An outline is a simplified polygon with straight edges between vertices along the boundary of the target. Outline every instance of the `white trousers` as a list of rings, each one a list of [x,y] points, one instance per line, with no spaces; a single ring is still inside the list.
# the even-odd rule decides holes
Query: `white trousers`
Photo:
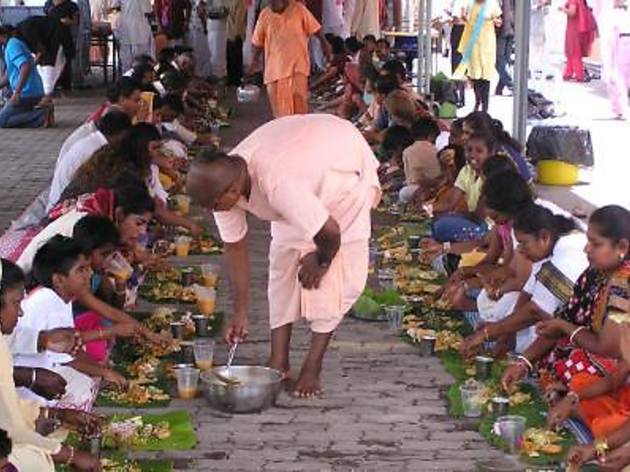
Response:
[[[62,73],[66,64],[66,58],[62,47],[60,46],[57,52],[56,60],[54,66],[36,66],[43,83],[44,91],[46,96],[52,95],[56,84]]]
[[[219,78],[224,78],[227,74],[227,20],[208,20],[208,40],[210,63],[210,68],[212,75]]]
[[[208,36],[202,31],[195,29],[188,32],[188,44],[194,49],[196,61],[196,75],[203,78],[207,78],[211,73],[211,67],[209,43]]]
[[[147,54],[154,57],[154,46],[152,41],[142,44],[128,44],[120,43],[120,61],[122,70],[125,71],[131,69],[134,57],[143,54]]]

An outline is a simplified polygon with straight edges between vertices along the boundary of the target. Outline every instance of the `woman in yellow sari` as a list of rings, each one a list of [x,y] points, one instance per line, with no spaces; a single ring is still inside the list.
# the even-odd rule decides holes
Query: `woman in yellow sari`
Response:
[[[43,436],[37,432],[37,423],[41,420],[49,420],[68,428],[88,432],[98,428],[98,422],[94,416],[72,410],[44,408],[38,403],[21,399],[17,394],[13,376],[13,362],[9,347],[10,337],[20,315],[20,306],[24,293],[24,274],[16,265],[4,259],[0,259],[0,355],[0,429],[5,430],[13,442],[12,452],[9,456],[9,463],[21,472],[55,472],[55,464],[67,464],[77,470],[86,472],[101,471],[98,459],[85,452],[77,450],[70,446],[63,445],[59,439],[62,430],[58,430],[50,436]]]

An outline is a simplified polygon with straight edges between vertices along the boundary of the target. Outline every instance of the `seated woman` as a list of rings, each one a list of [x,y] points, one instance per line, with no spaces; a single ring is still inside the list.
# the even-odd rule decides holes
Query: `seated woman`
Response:
[[[30,337],[34,331],[40,331],[58,328],[75,328],[72,305],[81,295],[89,290],[91,269],[80,245],[71,238],[55,236],[38,250],[33,263],[33,277],[40,286],[31,292],[21,303],[23,315],[18,322],[15,335],[18,340],[25,336]],[[61,375],[67,382],[66,393],[58,400],[53,400],[53,405],[70,405],[77,409],[88,410],[94,399],[94,378],[99,377],[120,387],[127,385],[124,377],[108,367],[94,362],[82,351],[70,355],[44,351],[40,353],[23,352],[24,342],[17,342],[12,346],[15,365],[27,367],[43,367]],[[20,393],[26,397],[44,401],[29,390],[21,389]],[[96,332],[93,338],[99,338],[103,334]],[[88,338],[92,338],[90,332]]]
[[[533,182],[533,175],[529,163],[522,153],[522,146],[504,130],[501,122],[492,118],[488,113],[481,111],[477,111],[470,114],[464,118],[463,125],[464,139],[467,140],[472,136],[478,134],[484,134],[492,136],[496,144],[496,153],[504,153],[511,158],[520,173],[527,183]]]
[[[0,421],[0,429],[7,432],[13,443],[7,462],[19,471],[55,472],[55,464],[67,464],[80,471],[89,471],[98,470],[100,466],[99,459],[83,451],[62,445],[59,434],[55,433],[48,436],[40,435],[36,429],[36,420],[50,418],[58,420],[66,428],[90,434],[98,430],[98,420],[89,414],[69,409],[42,408],[39,403],[22,399],[18,396],[13,377],[13,360],[8,344],[20,316],[20,303],[24,296],[24,273],[14,264],[5,260],[0,260]],[[68,344],[68,353],[74,349],[73,344]]]
[[[101,188],[93,194],[87,194],[76,199],[68,200],[54,208],[49,215],[49,224],[32,239],[17,261],[18,266],[30,272],[35,254],[40,247],[56,235],[72,237],[78,224],[85,216],[97,216],[106,218],[115,223],[119,233],[122,250],[134,253],[147,232],[147,226],[153,216],[155,204],[142,183],[128,183],[113,190]],[[161,338],[144,327],[127,314],[86,291],[79,295],[78,301],[83,307],[98,313],[113,322],[132,324],[143,337],[153,342],[162,342]]]
[[[145,123],[139,123],[132,128],[125,139],[115,146],[106,146],[102,148],[88,161],[76,171],[72,181],[62,193],[62,200],[93,192],[100,188],[112,187],[117,180],[124,176],[130,176],[144,181],[156,204],[156,218],[164,223],[183,227],[187,229],[194,235],[200,234],[202,230],[196,223],[169,210],[166,204],[168,195],[160,182],[158,164],[162,166],[169,165],[170,158],[163,155],[160,150],[161,142],[161,137],[156,127]],[[167,171],[173,171],[171,166]]]
[[[437,202],[429,209],[436,217],[432,225],[432,238],[439,242],[461,242],[481,239],[487,231],[487,226],[479,211],[479,199],[483,183],[482,168],[484,164],[494,153],[495,143],[490,135],[475,135],[468,140],[466,147],[466,156],[468,163],[460,172],[453,186],[443,200]],[[461,197],[465,197],[468,211],[462,214],[455,212]]]
[[[588,264],[583,249],[586,244],[586,236],[577,230],[575,221],[560,215],[554,215],[550,210],[535,204],[531,204],[517,214],[513,222],[515,237],[519,244],[520,252],[533,263],[531,273],[520,294],[512,313],[498,321],[485,324],[473,334],[465,339],[461,346],[461,354],[466,357],[472,357],[485,342],[496,340],[504,336],[518,333],[520,346],[525,349],[535,340],[534,324],[549,318],[566,305],[578,278]]]
[[[516,242],[513,238],[512,220],[519,212],[533,202],[533,197],[529,187],[511,165],[509,169],[489,176],[484,183],[481,194],[484,204],[484,214],[495,223],[493,227],[481,240],[468,243],[440,244],[433,241],[423,241],[423,246],[431,252],[462,254],[480,247],[485,248],[483,258],[476,264],[458,269],[451,275],[446,291],[446,296],[456,310],[475,311],[477,295],[485,300],[487,293],[478,294],[490,280],[497,288],[489,294],[495,301],[509,293],[515,302],[519,292],[529,276],[531,265],[514,259],[517,255],[514,248]],[[514,304],[508,304],[505,313],[512,312]],[[490,159],[501,159],[510,162],[507,158],[496,157]]]
[[[568,303],[554,318],[542,322],[537,329],[538,337],[516,362],[505,371],[501,382],[508,391],[534,367],[542,372],[541,382],[544,389],[552,391],[555,404],[548,416],[550,426],[558,425],[571,416],[578,417],[588,425],[598,441],[593,445],[575,447],[567,457],[575,467],[597,457],[608,460],[607,452],[630,442],[630,386],[627,381],[630,364],[626,361],[618,364],[612,358],[620,358],[620,326],[615,320],[618,315],[627,320],[630,308],[630,211],[618,206],[608,206],[596,210],[591,216],[588,227],[586,252],[590,266],[579,277]],[[609,470],[621,470],[620,466]]]

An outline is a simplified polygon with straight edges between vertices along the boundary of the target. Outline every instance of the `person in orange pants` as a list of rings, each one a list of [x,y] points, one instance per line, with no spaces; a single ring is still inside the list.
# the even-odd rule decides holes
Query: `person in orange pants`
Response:
[[[332,57],[331,48],[325,38],[320,24],[303,4],[293,0],[272,0],[270,6],[263,10],[256,25],[252,39],[252,44],[255,49],[254,58],[249,72],[250,76],[259,69],[261,55],[264,51],[265,68],[264,73],[264,81],[266,85],[273,114],[275,118],[295,114],[304,114],[308,112],[308,79],[310,72],[310,65],[308,45],[309,36],[317,36],[327,59]]]

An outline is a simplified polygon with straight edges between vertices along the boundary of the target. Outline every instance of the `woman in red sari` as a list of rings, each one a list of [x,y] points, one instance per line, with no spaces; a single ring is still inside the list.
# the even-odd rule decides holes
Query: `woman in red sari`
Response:
[[[564,80],[574,80],[580,82],[585,82],[585,71],[582,59],[590,55],[592,45],[594,41],[597,30],[597,26],[593,15],[585,0],[567,0],[565,5],[561,9],[567,16],[567,23],[565,39],[565,46],[566,66],[563,75]]]

